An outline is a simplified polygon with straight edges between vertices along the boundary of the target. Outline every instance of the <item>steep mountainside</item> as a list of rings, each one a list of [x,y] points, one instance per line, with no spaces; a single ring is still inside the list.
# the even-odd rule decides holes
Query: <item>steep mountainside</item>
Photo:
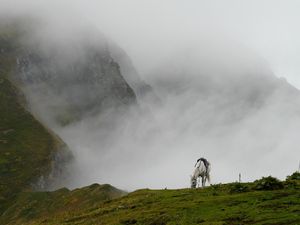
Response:
[[[56,178],[64,174],[66,160],[70,160],[71,156],[62,140],[41,124],[36,117],[49,127],[54,124],[65,125],[85,117],[107,111],[111,112],[120,111],[130,105],[136,103],[136,95],[121,74],[119,64],[111,57],[106,43],[102,40],[98,45],[96,40],[77,39],[67,44],[55,40],[45,48],[45,42],[37,37],[33,30],[26,30],[17,25],[9,23],[5,25],[1,24],[0,37],[0,175],[0,213],[6,210],[9,205],[13,204],[14,199],[23,191],[40,190],[47,188],[53,188],[61,184]],[[107,196],[102,194],[103,199],[109,199],[116,196],[120,196],[121,192],[106,190]]]
[[[54,56],[44,57],[39,53],[26,49],[18,59],[18,67],[17,80],[21,82],[25,89],[32,104],[34,112],[38,111],[41,117],[44,113],[51,116],[62,125],[67,124],[74,120],[78,120],[84,116],[92,115],[100,112],[112,107],[128,105],[136,101],[134,92],[121,75],[119,65],[110,57],[108,52],[95,50],[91,47],[86,49],[87,53],[84,57],[81,57],[70,62],[61,63],[64,59]]]
[[[142,102],[145,96],[152,98],[157,98],[154,93],[152,87],[141,79],[130,58],[124,50],[122,49],[116,44],[111,41],[111,42],[108,43],[109,49],[113,58],[119,63],[121,72],[124,77],[130,86],[132,87],[138,98],[139,99],[140,97]]]
[[[0,215],[10,202],[20,191],[29,190],[36,188],[44,188],[49,177],[54,176],[53,172],[56,166],[54,159],[59,155],[64,154],[65,144],[38,121],[24,108],[25,103],[23,94],[18,89],[8,78],[14,71],[16,67],[16,57],[18,49],[14,42],[15,32],[5,31],[0,36]]]
[[[29,32],[24,32],[21,41],[22,48],[17,59],[17,67],[13,78],[23,89],[29,102],[31,107],[31,111],[48,124],[58,123],[60,125],[66,125],[72,122],[77,121],[85,117],[95,115],[113,109],[114,111],[136,103],[136,96],[134,91],[126,81],[126,77],[120,73],[124,71],[120,67],[118,60],[112,57],[109,46],[106,39],[99,34],[88,34],[75,35],[62,41],[60,37],[49,39],[46,37],[41,37],[36,34],[36,30]],[[140,85],[148,86],[140,82],[135,88]],[[129,80],[140,79],[136,75],[135,78]]]

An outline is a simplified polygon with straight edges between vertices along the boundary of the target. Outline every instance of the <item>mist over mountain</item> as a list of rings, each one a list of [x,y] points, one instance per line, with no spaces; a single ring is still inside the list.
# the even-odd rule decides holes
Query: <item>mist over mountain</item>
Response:
[[[14,53],[15,66],[9,77],[24,93],[27,109],[48,127],[52,129],[59,134],[66,130],[65,126],[88,123],[97,130],[101,131],[105,137],[98,137],[105,147],[105,139],[118,138],[118,134],[110,136],[112,131],[126,121],[126,116],[133,108],[133,112],[141,110],[137,100],[141,101],[147,95],[154,96],[152,88],[141,79],[124,51],[98,31],[84,28],[79,31],[67,31],[59,35],[58,30],[46,21],[35,22],[35,18],[23,21],[18,18],[3,24],[4,29],[15,30],[16,34],[3,39],[9,44],[14,43]],[[75,161],[75,165],[71,164],[66,170],[71,171],[69,179],[62,178],[66,182],[62,185],[71,185],[73,176],[78,168],[77,161],[81,161],[81,157],[87,153],[81,149],[80,154]],[[84,137],[88,140],[94,134],[90,127],[88,131]],[[102,147],[96,151],[101,154],[107,150]],[[66,142],[72,142],[73,138],[80,139],[76,137],[70,137]],[[55,37],[48,37],[52,33],[57,33]],[[122,65],[122,72],[118,62]],[[3,48],[7,47],[4,42]],[[138,93],[138,100],[135,93]],[[134,86],[133,90],[130,85]]]
[[[279,170],[278,166],[284,162],[293,162],[295,169],[298,159],[297,139],[296,135],[299,123],[299,108],[300,104],[299,91],[285,80],[275,76],[268,65],[261,57],[242,46],[229,42],[220,41],[210,42],[201,41],[198,45],[188,45],[183,50],[177,51],[149,75],[151,85],[157,92],[164,103],[163,107],[157,109],[156,118],[164,135],[154,138],[151,143],[160,140],[162,145],[161,151],[166,153],[165,157],[169,161],[168,165],[181,165],[182,171],[178,170],[182,177],[189,172],[187,164],[191,164],[192,158],[196,158],[200,155],[205,155],[214,162],[213,179],[224,181],[228,179],[235,180],[238,173],[244,174],[244,180],[250,180],[257,176],[257,171],[267,174],[278,170],[278,176],[285,176]],[[160,170],[167,170],[162,162]],[[186,164],[186,170],[182,169]],[[255,170],[251,169],[255,165]]]
[[[192,171],[195,159],[202,156],[208,158],[212,165],[212,179],[214,183],[236,180],[240,172],[244,181],[252,180],[259,176],[272,174],[281,177],[292,172],[298,163],[299,103],[299,91],[283,79],[279,78],[274,74],[272,66],[255,51],[219,32],[210,32],[210,27],[200,30],[201,35],[190,33],[183,35],[168,35],[158,43],[153,42],[150,34],[147,48],[141,44],[137,33],[130,45],[126,45],[126,36],[107,37],[88,23],[78,23],[78,19],[62,17],[56,18],[49,8],[39,11],[38,20],[25,28],[14,74],[14,80],[23,90],[29,103],[29,109],[33,114],[56,132],[69,145],[75,160],[69,165],[73,174],[71,181],[65,184],[69,187],[77,187],[96,182],[103,183],[110,183],[124,189],[133,189],[145,187],[159,188],[164,187],[185,187],[189,185],[189,175]],[[136,55],[130,59],[129,55],[134,52],[130,46],[146,50],[137,59]],[[291,162],[282,168],[277,166],[283,162]],[[99,22],[99,27],[105,23],[104,19]],[[160,37],[159,31],[164,29],[158,29],[156,34]],[[118,44],[116,40],[125,40]],[[157,97],[160,101],[152,101]]]
[[[188,187],[188,181],[195,158],[202,156],[209,158],[213,164],[212,176],[214,182],[224,182],[237,179],[237,173],[242,173],[243,180],[253,180],[262,173],[266,175],[276,172],[279,177],[283,177],[297,165],[297,133],[299,122],[299,114],[300,100],[299,91],[284,80],[275,76],[263,59],[244,48],[239,47],[233,56],[227,57],[226,52],[234,53],[229,46],[230,42],[213,49],[204,44],[198,48],[194,46],[187,48],[192,50],[177,53],[171,56],[147,76],[149,82],[160,99],[160,104],[153,104],[145,99],[139,103],[139,110],[134,106],[127,112],[113,118],[113,129],[101,129],[101,124],[109,118],[102,115],[87,119],[79,124],[75,124],[60,131],[61,136],[69,143],[77,157],[77,174],[81,174],[72,185],[79,186],[94,180],[101,182],[107,181],[123,188],[135,189],[146,185],[153,188],[170,187]],[[284,161],[294,162],[284,168],[277,167]],[[120,170],[127,176],[119,176]]]
[[[17,59],[17,71],[14,78],[23,88],[31,105],[31,110],[50,125],[55,122],[61,125],[66,125],[72,122],[78,121],[83,118],[102,112],[110,108],[115,108],[136,103],[136,95],[132,89],[121,74],[120,67],[118,63],[111,57],[109,47],[105,38],[100,35],[96,36],[84,36],[75,38],[71,41],[67,42],[58,38],[54,38],[48,41],[38,36],[34,36],[35,32],[32,32],[22,37],[22,49]]]
[[[134,90],[137,97],[139,100],[140,98],[142,102],[144,97],[148,97],[152,99],[151,100],[155,101],[159,101],[159,99],[155,94],[153,90],[149,84],[142,80],[135,67],[134,66],[132,61],[125,51],[119,47],[118,46],[117,44],[110,41],[109,48],[110,53],[113,58],[118,62],[120,66],[120,70],[122,74],[130,86]]]
[[[300,33],[298,27],[300,3],[292,0],[211,1],[145,0],[44,0],[0,0],[0,224],[135,224],[150,225],[215,223],[220,224],[298,224],[300,175],[299,170],[300,96],[299,73]]]

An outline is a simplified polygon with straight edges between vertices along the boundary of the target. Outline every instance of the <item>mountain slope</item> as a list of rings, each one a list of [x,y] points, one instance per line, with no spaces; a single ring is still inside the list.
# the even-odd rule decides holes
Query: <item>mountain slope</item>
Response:
[[[21,40],[22,48],[17,59],[17,68],[13,77],[16,82],[18,82],[23,89],[30,104],[32,112],[48,124],[56,123],[60,125],[66,125],[84,118],[102,113],[108,110],[118,110],[122,108],[136,103],[136,95],[121,73],[120,65],[111,55],[106,39],[99,34],[95,34],[83,31],[78,36],[76,33],[65,40],[61,37],[42,37],[35,33],[42,32],[42,28],[37,26],[30,32],[26,31]]]
[[[153,90],[151,86],[142,80],[140,76],[134,66],[130,58],[124,50],[119,47],[118,46],[118,45],[112,42],[109,42],[108,45],[109,46],[109,50],[111,53],[112,58],[113,58],[118,62],[120,66],[120,70],[122,74],[128,83],[132,88],[136,94],[138,99],[142,100],[141,101],[145,100],[144,97],[148,97],[153,98],[153,100],[159,101],[157,95],[156,97]]]
[[[111,200],[122,196],[127,193],[118,189],[117,189],[112,186],[107,184],[102,185],[94,184],[89,186],[77,189],[70,191],[65,188],[52,192],[25,192],[19,195],[18,199],[12,205],[5,213],[0,219],[0,224],[9,224],[24,223],[29,222],[34,219],[50,215],[53,216],[63,216],[64,214],[72,212],[75,215],[80,211],[90,207],[98,207],[102,202]]]
[[[33,189],[33,185],[37,188],[44,188],[44,184],[56,165],[54,162],[55,155],[63,153],[62,149],[66,148],[65,144],[57,137],[48,130],[27,111],[24,107],[25,105],[24,96],[12,82],[8,78],[14,70],[16,66],[16,53],[18,49],[14,42],[15,32],[4,31],[0,36],[0,212],[1,214],[13,198],[21,191]],[[39,185],[38,181],[43,181]]]

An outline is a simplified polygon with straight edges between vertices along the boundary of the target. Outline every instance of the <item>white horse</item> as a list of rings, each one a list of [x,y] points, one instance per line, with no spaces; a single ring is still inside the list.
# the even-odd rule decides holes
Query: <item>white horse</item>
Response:
[[[204,163],[204,162],[200,160],[196,165],[197,165],[192,176],[191,177],[191,188],[196,188],[198,182],[198,187],[199,187],[198,177],[199,179],[201,176],[202,182],[202,187],[204,187],[206,182],[206,181],[210,182],[210,164],[207,165],[207,168]]]

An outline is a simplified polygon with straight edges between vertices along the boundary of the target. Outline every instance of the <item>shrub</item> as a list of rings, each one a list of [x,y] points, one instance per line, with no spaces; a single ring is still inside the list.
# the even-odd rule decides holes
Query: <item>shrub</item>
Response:
[[[222,189],[222,183],[218,183],[220,184],[211,184],[210,186],[212,190],[214,190],[218,191]]]
[[[287,176],[286,181],[291,180],[300,180],[300,172],[297,171],[292,174],[293,175]]]
[[[284,187],[282,182],[278,180],[278,179],[271,176],[267,176],[269,177],[264,177],[260,179],[255,181],[254,184],[253,188],[256,190],[273,190],[282,189]]]
[[[236,183],[238,182],[231,184],[229,187],[229,192],[232,193],[240,193],[249,191],[249,189],[247,185],[242,183]]]
[[[222,188],[222,184],[220,183],[218,184],[211,184],[210,187],[212,189],[210,189],[213,196],[215,196],[219,195],[220,191],[221,193]]]
[[[300,188],[300,173],[298,172],[294,172],[292,175],[288,176],[287,177],[285,182],[284,183],[285,188],[289,188],[298,189]]]
[[[286,180],[284,183],[284,187],[290,189],[299,189],[300,187],[299,182],[298,182],[295,180]]]

